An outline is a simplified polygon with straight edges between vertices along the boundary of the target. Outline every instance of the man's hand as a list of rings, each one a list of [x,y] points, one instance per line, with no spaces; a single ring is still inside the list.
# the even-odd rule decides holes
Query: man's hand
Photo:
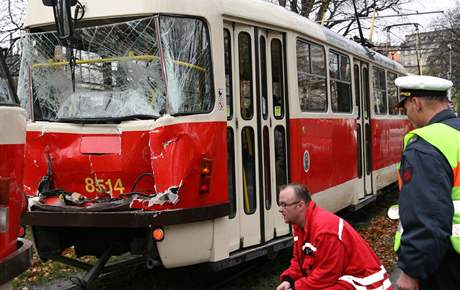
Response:
[[[401,274],[399,278],[396,283],[397,285],[398,290],[418,290],[419,288],[418,284],[418,280],[408,275],[403,272],[401,272]]]
[[[277,288],[276,290],[290,290],[291,288],[291,286],[289,282],[287,281],[283,281]]]

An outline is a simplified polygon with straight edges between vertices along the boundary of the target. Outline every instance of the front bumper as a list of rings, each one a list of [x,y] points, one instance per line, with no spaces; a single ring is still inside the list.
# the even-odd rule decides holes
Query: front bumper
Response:
[[[28,269],[32,264],[32,242],[28,240],[18,238],[17,243],[17,250],[8,256],[0,260],[0,285],[2,285],[13,279]]]
[[[21,218],[21,224],[33,226],[56,227],[74,227],[91,228],[95,227],[106,228],[140,228],[180,224],[203,221],[223,217],[229,215],[229,203],[192,208],[157,211],[135,211],[89,212],[67,211],[53,211],[37,210],[29,211]]]

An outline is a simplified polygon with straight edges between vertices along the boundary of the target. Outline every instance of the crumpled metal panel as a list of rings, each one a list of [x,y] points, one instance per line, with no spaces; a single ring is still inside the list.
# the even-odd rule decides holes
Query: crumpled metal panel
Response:
[[[134,201],[132,209],[157,210],[172,208],[186,208],[227,202],[226,135],[226,122],[204,122],[202,123],[168,124],[157,127],[149,131],[138,131],[122,132],[118,135],[100,135],[101,137],[116,136],[121,139],[121,154],[85,154],[81,152],[81,139],[90,135],[46,132],[28,132],[26,143],[26,159],[24,179],[25,192],[30,196],[36,196],[40,179],[48,174],[49,164],[52,172],[52,189],[64,189],[68,192],[77,192],[88,198],[119,198],[121,193],[139,192],[150,196]],[[199,194],[200,163],[203,158],[213,161],[210,192],[206,194]],[[98,184],[103,186],[105,190],[97,190]],[[138,178],[137,186],[133,187]],[[93,133],[92,138],[98,138]]]

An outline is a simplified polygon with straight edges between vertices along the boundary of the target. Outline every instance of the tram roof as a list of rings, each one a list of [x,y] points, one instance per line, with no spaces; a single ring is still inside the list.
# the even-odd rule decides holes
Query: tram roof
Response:
[[[336,33],[310,20],[271,3],[260,0],[185,0],[101,0],[86,0],[85,4],[88,8],[85,14],[85,18],[94,20],[125,17],[146,16],[156,12],[200,16],[212,21],[221,19],[222,16],[232,19],[255,23],[273,28],[277,27],[296,32],[318,41],[327,43],[332,46],[341,50],[346,51],[365,60],[372,61],[391,69],[404,72],[404,66],[382,55]],[[54,24],[53,8],[44,6],[41,0],[28,1],[27,14],[25,24],[29,28]]]

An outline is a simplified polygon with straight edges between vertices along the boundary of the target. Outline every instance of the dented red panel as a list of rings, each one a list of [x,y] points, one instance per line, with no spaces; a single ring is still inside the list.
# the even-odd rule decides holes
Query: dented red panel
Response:
[[[149,131],[126,131],[115,137],[120,139],[121,151],[109,153],[88,153],[89,147],[85,140],[85,151],[81,150],[82,139],[91,140],[93,146],[98,143],[97,138],[113,138],[113,135],[76,134],[45,132],[27,132],[26,144],[26,160],[24,181],[26,194],[36,195],[40,180],[47,174],[49,162],[52,173],[53,187],[70,192],[78,192],[89,198],[107,195],[111,192],[111,197],[119,197],[121,193],[127,193],[132,191],[150,194],[155,193],[159,194],[172,187],[180,187],[178,203],[174,204],[168,202],[161,206],[149,207],[144,204],[138,207],[147,208],[186,208],[227,202],[226,141],[226,122],[210,122],[208,123],[193,123],[166,125]],[[200,163],[203,158],[212,159],[213,167],[210,194],[199,194]],[[137,186],[133,188],[137,179]]]
[[[24,151],[24,144],[0,144],[0,190],[5,191],[1,194],[5,197],[4,192],[8,192],[6,203],[5,205],[3,199],[0,205],[3,209],[7,208],[8,214],[7,232],[0,232],[0,259],[10,254],[16,250],[16,241],[19,231],[19,219],[22,212],[25,207],[25,198],[22,192],[23,161]]]

